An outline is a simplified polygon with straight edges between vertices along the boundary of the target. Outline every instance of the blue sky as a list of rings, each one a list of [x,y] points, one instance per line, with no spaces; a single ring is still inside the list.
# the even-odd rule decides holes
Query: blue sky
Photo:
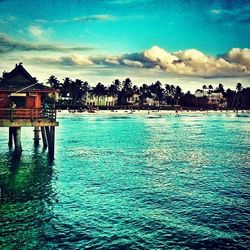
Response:
[[[185,90],[195,88],[205,83],[212,83],[217,84],[221,82],[227,87],[232,87],[240,80],[244,86],[250,86],[250,49],[250,1],[242,0],[237,1],[223,0],[211,1],[179,0],[91,0],[52,1],[46,0],[27,1],[11,0],[0,0],[0,35],[1,71],[8,71],[20,60],[28,70],[41,81],[45,81],[52,73],[60,79],[67,76],[74,78],[80,78],[94,84],[100,81],[109,85],[113,79],[129,77],[137,84],[144,83],[150,83],[159,79],[164,83],[180,84]]]

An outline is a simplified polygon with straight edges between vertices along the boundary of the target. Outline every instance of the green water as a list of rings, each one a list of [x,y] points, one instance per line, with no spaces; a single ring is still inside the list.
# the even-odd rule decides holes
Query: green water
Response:
[[[22,129],[23,154],[19,162],[10,160],[10,153],[7,144],[7,129],[0,128],[0,181],[1,193],[0,216],[0,249],[7,249],[212,249],[247,249],[249,245],[248,237],[249,233],[250,191],[250,155],[249,118],[223,115],[185,115],[178,117],[168,115],[157,119],[150,119],[146,117],[133,115],[116,116],[78,115],[68,115],[59,119],[60,125],[56,132],[56,146],[55,161],[49,160],[42,147],[34,148],[32,140],[32,128]]]

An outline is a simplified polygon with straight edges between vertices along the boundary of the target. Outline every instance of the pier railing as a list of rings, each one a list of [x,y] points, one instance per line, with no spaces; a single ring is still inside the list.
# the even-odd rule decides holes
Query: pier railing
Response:
[[[13,121],[19,119],[29,119],[32,121],[40,119],[47,119],[51,121],[56,121],[56,109],[40,109],[36,108],[32,109],[21,108],[9,109],[0,108],[0,119],[8,119],[11,121]]]

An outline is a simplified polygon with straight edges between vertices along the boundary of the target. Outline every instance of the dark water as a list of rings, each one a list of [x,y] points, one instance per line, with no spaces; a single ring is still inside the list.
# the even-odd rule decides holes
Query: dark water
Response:
[[[157,119],[150,119],[138,116],[117,117],[105,116],[71,116],[60,118],[60,126],[57,130],[55,161],[50,161],[41,147],[35,149],[32,140],[32,128],[22,130],[23,147],[24,151],[20,161],[11,161],[7,145],[7,129],[0,128],[0,181],[1,193],[0,216],[0,249],[212,249],[245,249],[249,248],[250,176],[250,155],[249,118],[221,115],[191,115],[178,117],[168,116]]]

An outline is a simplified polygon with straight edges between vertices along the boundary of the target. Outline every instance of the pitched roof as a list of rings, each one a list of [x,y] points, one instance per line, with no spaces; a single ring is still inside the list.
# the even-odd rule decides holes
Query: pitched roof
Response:
[[[22,92],[32,91],[53,92],[54,92],[54,89],[45,86],[37,82],[36,78],[32,77],[21,64],[18,64],[11,72],[7,73],[3,73],[3,76],[1,81],[0,82],[0,90],[9,90],[18,91],[24,89]]]

